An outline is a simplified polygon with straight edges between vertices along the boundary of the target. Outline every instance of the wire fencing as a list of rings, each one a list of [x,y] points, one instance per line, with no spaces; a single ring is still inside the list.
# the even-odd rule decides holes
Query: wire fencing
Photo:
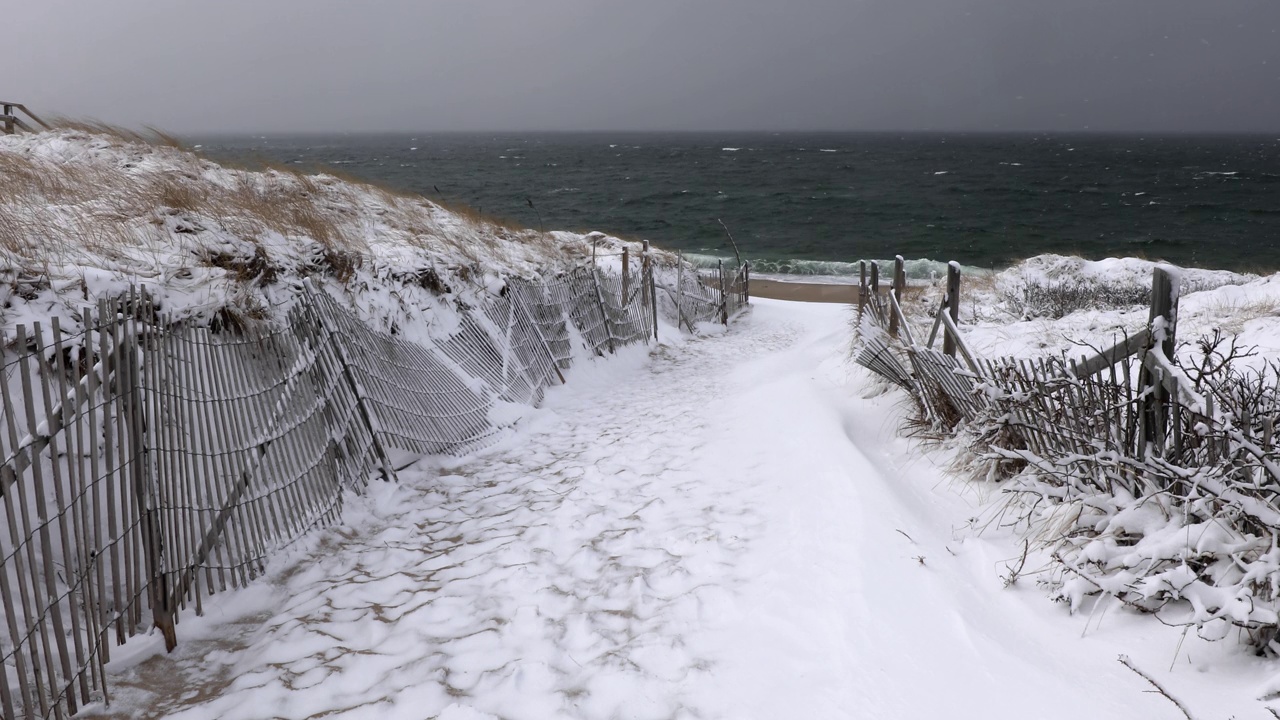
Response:
[[[577,345],[598,356],[654,337],[659,297],[648,254],[639,267],[611,273],[590,264],[540,281],[514,279],[469,305],[456,300],[456,324],[422,343],[371,328],[329,296],[310,286],[280,326],[235,329],[200,327],[162,317],[145,291],[85,309],[75,332],[64,332],[58,322],[17,327],[14,338],[1,338],[6,352],[0,379],[0,595],[4,609],[0,632],[0,710],[3,718],[69,717],[86,704],[109,699],[106,665],[113,646],[155,628],[173,649],[183,611],[193,606],[198,615],[210,594],[243,586],[264,572],[266,561],[311,530],[339,519],[346,491],[360,492],[370,477],[394,478],[394,461],[407,455],[468,453],[500,440],[572,363]]]

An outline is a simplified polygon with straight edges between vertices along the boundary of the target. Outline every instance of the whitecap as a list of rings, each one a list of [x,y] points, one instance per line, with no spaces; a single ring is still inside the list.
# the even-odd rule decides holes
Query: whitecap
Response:
[[[936,176],[941,175],[945,175],[949,173],[949,171],[939,171],[932,173]]]
[[[730,147],[726,147],[721,149],[722,151],[727,152],[736,152],[740,150],[742,148]]]

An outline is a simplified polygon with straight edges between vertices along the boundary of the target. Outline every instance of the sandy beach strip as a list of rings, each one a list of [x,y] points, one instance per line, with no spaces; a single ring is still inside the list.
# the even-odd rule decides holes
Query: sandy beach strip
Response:
[[[856,304],[858,297],[858,285],[786,282],[753,277],[750,281],[750,295],[756,297],[791,301]]]

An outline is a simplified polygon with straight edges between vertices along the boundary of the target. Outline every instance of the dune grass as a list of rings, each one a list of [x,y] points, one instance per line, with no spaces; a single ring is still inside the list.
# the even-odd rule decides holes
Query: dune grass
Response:
[[[136,132],[93,122],[61,120],[55,133],[73,143],[91,145],[101,152],[95,157],[14,151],[0,145],[0,250],[8,267],[32,271],[58,264],[82,264],[122,259],[143,249],[165,243],[189,246],[199,256],[203,247],[231,237],[263,247],[269,259],[284,240],[313,242],[332,264],[348,268],[381,249],[420,250],[446,265],[474,265],[500,271],[541,258],[538,265],[552,265],[584,256],[581,246],[460,206],[450,206],[416,195],[329,173],[308,174],[284,165],[248,170],[222,166],[182,147],[179,140],[159,131]]]

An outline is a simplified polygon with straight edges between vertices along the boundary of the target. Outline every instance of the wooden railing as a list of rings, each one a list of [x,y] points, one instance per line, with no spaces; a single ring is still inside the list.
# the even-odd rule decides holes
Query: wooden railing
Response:
[[[38,132],[32,126],[31,122],[45,130],[52,129],[50,125],[28,109],[23,104],[5,101],[0,101],[0,128],[6,134],[13,134],[20,130],[28,132]],[[22,116],[28,119],[24,120]]]

